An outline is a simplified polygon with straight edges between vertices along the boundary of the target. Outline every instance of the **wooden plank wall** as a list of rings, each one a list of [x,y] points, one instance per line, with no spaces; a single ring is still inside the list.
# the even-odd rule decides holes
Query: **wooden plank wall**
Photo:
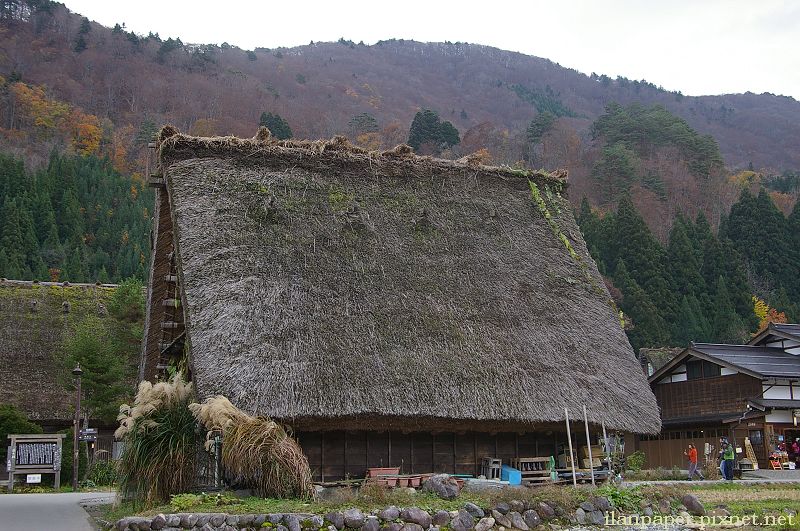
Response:
[[[326,432],[303,432],[296,435],[308,459],[316,481],[327,481],[364,477],[367,467],[401,467],[401,473],[424,473],[437,472],[479,475],[482,457],[496,457],[506,461],[516,457],[531,457],[555,455],[555,449],[558,442],[558,434],[532,433],[521,434],[513,433],[490,434],[469,432],[460,434],[444,432],[435,434],[422,432],[406,433],[397,432],[330,431]]]
[[[663,421],[679,418],[711,416],[730,411],[733,415],[740,414],[746,410],[747,402],[749,398],[759,397],[762,392],[762,384],[761,380],[742,374],[715,377],[661,384],[655,384],[651,386],[660,408]]]

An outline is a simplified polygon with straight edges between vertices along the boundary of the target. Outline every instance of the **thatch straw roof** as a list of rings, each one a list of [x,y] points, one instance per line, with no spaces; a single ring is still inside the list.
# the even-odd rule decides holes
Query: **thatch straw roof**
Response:
[[[471,161],[447,161],[415,156],[403,147],[384,153],[363,151],[338,138],[327,142],[275,142],[267,139],[195,138],[165,128],[159,140],[159,156],[170,199],[193,376],[200,398],[223,393],[240,409],[280,419],[302,429],[435,429],[524,430],[536,424],[563,421],[565,405],[576,418],[586,404],[592,422],[635,432],[655,432],[661,428],[657,406],[566,201],[561,195],[564,176],[481,166]],[[539,202],[533,200],[529,179],[540,193]]]
[[[0,284],[0,404],[13,404],[36,422],[69,421],[74,413],[74,395],[64,387],[63,342],[87,316],[105,316],[108,302],[115,286],[105,285],[18,281],[1,279]]]

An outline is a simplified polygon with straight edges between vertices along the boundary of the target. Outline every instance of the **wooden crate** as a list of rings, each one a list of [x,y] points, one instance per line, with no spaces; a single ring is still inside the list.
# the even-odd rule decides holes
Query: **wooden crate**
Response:
[[[526,458],[515,458],[510,461],[510,466],[520,471],[522,480],[522,484],[532,484],[552,481],[551,480],[549,468],[550,457],[530,457]]]

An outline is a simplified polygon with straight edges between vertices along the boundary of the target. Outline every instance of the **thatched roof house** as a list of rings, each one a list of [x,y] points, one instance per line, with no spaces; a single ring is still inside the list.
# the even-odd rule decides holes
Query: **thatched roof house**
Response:
[[[108,302],[113,292],[114,285],[77,284],[4,280],[0,281],[0,404],[12,404],[25,413],[30,419],[47,427],[57,428],[69,425],[74,414],[74,395],[64,387],[63,344],[65,339],[87,316],[106,316]]]
[[[524,432],[563,421],[565,406],[577,417],[587,405],[590,422],[629,432],[657,432],[661,426],[656,404],[595,265],[589,256],[566,199],[562,197],[564,177],[415,156],[403,146],[384,153],[366,152],[338,138],[325,143],[190,137],[165,127],[157,144],[160,174],[152,179],[158,191],[147,331],[141,373],[151,379],[180,351],[183,339],[189,344],[189,366],[200,397],[222,393],[248,412],[279,418],[302,432],[331,430]]]

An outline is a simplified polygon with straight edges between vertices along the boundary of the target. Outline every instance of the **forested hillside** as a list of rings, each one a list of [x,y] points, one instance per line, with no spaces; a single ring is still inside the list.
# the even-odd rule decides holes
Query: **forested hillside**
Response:
[[[142,184],[116,172],[109,163],[94,156],[62,155],[54,153],[46,167],[36,171],[26,170],[23,161],[0,153],[0,277],[19,279],[56,280],[78,282],[116,282],[132,276],[145,280],[150,248],[149,243],[150,211],[153,201],[153,193]]]
[[[569,170],[568,195],[576,208],[589,246],[627,318],[628,333],[636,347],[686,343],[687,338],[725,341],[744,337],[767,319],[800,319],[799,255],[797,199],[800,192],[800,103],[789,97],[751,94],[691,97],[640,81],[577,72],[544,59],[467,43],[424,43],[391,39],[370,46],[345,40],[291,48],[243,50],[231,45],[184,44],[177,36],[136,35],[121,23],[108,29],[49,0],[11,0],[0,2],[0,249],[0,277],[114,282],[130,276],[145,277],[148,263],[151,196],[144,184],[146,145],[164,122],[196,135],[232,134],[249,137],[263,124],[278,138],[318,138],[342,134],[358,145],[377,150],[408,142],[419,153],[455,158],[478,152],[481,162]]]

